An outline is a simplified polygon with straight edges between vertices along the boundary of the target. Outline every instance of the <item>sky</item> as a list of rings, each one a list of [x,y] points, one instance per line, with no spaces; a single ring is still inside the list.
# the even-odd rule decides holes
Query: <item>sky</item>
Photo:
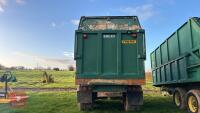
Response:
[[[74,34],[81,16],[130,16],[134,15],[138,16],[141,24],[143,28],[146,32],[147,58],[145,63],[146,71],[150,71],[150,53],[157,47],[179,27],[191,17],[199,17],[200,13],[199,0],[188,1],[178,0],[0,0],[0,64],[10,67],[11,66],[25,66],[31,68],[38,66],[49,67],[59,67],[64,69],[68,67],[69,65],[74,64],[73,58],[74,38]]]

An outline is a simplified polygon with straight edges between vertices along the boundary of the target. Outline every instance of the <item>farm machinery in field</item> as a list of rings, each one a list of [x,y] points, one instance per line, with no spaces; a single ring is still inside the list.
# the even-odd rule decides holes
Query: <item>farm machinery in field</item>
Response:
[[[16,76],[13,75],[15,74],[11,73],[13,72],[7,71],[2,74],[4,75],[0,75],[0,104],[5,104],[10,103],[13,107],[14,105],[18,106],[23,104],[23,106],[25,101],[28,97],[25,92],[19,92],[13,91],[13,89],[7,84],[10,82],[17,82]]]
[[[6,98],[6,97],[8,93],[9,88],[8,83],[9,82],[17,82],[17,81],[16,77],[9,71],[7,71],[1,76],[0,77],[0,82],[4,83],[4,86],[2,83],[0,86],[0,99],[2,97]]]

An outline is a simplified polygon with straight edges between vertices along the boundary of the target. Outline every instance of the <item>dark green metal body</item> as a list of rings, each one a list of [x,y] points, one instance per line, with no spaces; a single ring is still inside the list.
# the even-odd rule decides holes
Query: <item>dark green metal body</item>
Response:
[[[81,17],[79,28],[75,34],[75,50],[74,57],[76,61],[76,79],[120,79],[126,80],[131,79],[144,79],[145,77],[144,65],[144,61],[146,57],[145,43],[145,39],[144,30],[142,29],[136,16],[108,16],[106,17]]]
[[[187,85],[196,84],[200,83],[200,55],[199,51],[200,47],[200,19],[196,17],[190,19],[168,38],[154,51],[151,54],[151,63],[153,79],[153,83],[155,86],[172,85],[178,84],[179,85]]]

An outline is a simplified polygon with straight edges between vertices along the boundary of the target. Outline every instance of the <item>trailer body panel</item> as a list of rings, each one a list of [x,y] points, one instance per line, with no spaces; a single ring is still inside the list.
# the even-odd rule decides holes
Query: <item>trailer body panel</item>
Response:
[[[101,83],[102,84],[106,84],[127,85],[131,83],[132,85],[136,84],[140,85],[144,84],[145,79],[144,62],[146,57],[145,42],[145,38],[144,31],[141,27],[138,18],[135,16],[109,16],[105,17],[81,17],[79,28],[80,29],[76,30],[75,45],[75,50],[74,57],[76,61],[76,85],[85,84],[90,84],[86,81],[92,81],[93,85]],[[123,82],[126,81],[130,81],[133,80],[132,82]],[[116,82],[110,82],[114,80]]]
[[[171,85],[175,84],[196,83],[200,82],[200,50],[200,18],[196,17],[194,17],[190,19],[179,28],[157,48],[150,55],[153,79],[153,84],[156,86]]]

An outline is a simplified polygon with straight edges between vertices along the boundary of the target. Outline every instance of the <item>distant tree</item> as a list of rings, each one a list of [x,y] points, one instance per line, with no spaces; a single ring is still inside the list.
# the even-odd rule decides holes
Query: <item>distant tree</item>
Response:
[[[33,69],[35,70],[45,70],[45,68],[41,66],[38,66]]]
[[[6,67],[1,64],[0,65],[0,70],[4,70]]]
[[[75,69],[75,67],[71,65],[68,67],[69,72],[70,71],[74,71]]]
[[[47,67],[47,70],[51,70],[51,67]]]
[[[56,67],[54,68],[53,69],[53,70],[58,71],[59,71],[61,70],[57,67]]]
[[[17,66],[16,69],[19,70],[25,70],[25,67],[23,66]]]
[[[11,68],[10,66],[10,70],[17,70],[17,67],[12,66]]]

